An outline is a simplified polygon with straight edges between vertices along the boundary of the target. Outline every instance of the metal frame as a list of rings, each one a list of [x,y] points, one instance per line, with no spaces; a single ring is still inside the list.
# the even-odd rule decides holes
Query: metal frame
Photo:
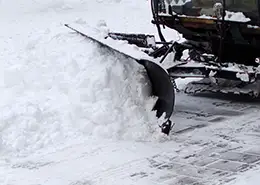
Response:
[[[226,0],[223,0],[222,18],[214,21],[219,27],[218,31],[220,36],[219,45],[219,52],[214,61],[210,63],[204,62],[202,67],[189,67],[185,66],[185,62],[175,66],[171,67],[168,71],[171,77],[175,78],[182,77],[195,77],[188,74],[192,71],[199,71],[200,75],[196,74],[194,76],[203,77],[209,77],[209,71],[214,69],[215,72],[217,72],[216,77],[234,80],[240,80],[236,76],[236,72],[241,72],[241,70],[235,71],[231,71],[225,70],[226,63],[223,62],[224,40],[226,36],[225,33],[227,24],[224,18],[225,18],[226,4]],[[172,51],[174,51],[176,56],[174,60],[180,60],[180,56],[184,49],[191,49],[195,45],[184,43],[178,43],[166,42],[161,30],[161,25],[165,24],[160,20],[158,6],[159,0],[151,0],[151,4],[153,17],[153,21],[152,22],[156,25],[159,37],[163,46],[156,50],[149,55],[154,56],[154,52],[158,56],[163,56],[159,63],[161,63],[165,60],[166,56]],[[258,70],[251,71],[248,73],[245,69],[244,73],[249,75],[251,81],[259,80],[260,79]],[[187,73],[187,75],[181,75],[180,70]],[[178,15],[172,15],[173,19],[177,18],[178,20]],[[211,69],[212,64],[216,66]],[[260,10],[258,6],[259,15],[260,14]],[[243,66],[246,68],[246,65],[240,65]],[[260,6],[260,1],[258,1],[258,2]]]

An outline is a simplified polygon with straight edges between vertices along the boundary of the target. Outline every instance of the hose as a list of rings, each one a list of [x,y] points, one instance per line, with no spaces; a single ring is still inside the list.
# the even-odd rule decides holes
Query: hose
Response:
[[[161,29],[159,22],[158,9],[159,0],[151,0],[151,7],[153,18],[155,22],[155,24],[157,28],[159,37],[162,42],[166,42],[166,40],[163,35]]]

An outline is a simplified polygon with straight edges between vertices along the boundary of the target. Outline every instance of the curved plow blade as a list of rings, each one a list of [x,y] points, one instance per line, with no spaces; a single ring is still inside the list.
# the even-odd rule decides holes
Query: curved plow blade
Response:
[[[142,59],[137,59],[108,45],[76,29],[69,26],[69,25],[65,24],[65,26],[79,34],[96,43],[101,47],[117,53],[119,53],[125,56],[134,60],[140,64],[143,65],[146,70],[149,79],[151,83],[152,89],[152,95],[159,97],[153,108],[156,112],[157,110],[156,115],[159,119],[165,112],[165,119],[168,119],[165,123],[164,122],[162,126],[163,128],[166,123],[166,129],[161,128],[163,133],[169,134],[171,123],[169,119],[173,113],[174,105],[175,98],[173,85],[167,72],[161,67],[157,64],[151,61]]]
[[[148,60],[142,60],[144,59],[138,60],[138,64],[139,63],[145,67],[147,73],[152,85],[152,95],[159,97],[153,109],[157,111],[157,114],[156,114],[158,118],[162,116],[163,113],[165,113],[165,118],[168,119],[170,118],[173,112],[174,107],[175,97],[173,85],[169,77],[169,76],[164,69],[157,64]]]

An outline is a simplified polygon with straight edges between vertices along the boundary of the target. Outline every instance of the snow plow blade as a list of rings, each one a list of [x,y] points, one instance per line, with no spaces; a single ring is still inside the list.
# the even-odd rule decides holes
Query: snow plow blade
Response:
[[[144,59],[137,59],[112,47],[76,29],[71,27],[67,24],[65,24],[65,26],[79,34],[84,37],[98,44],[100,48],[106,48],[108,51],[113,52],[119,53],[123,55],[127,58],[130,58],[134,60],[145,68],[148,77],[151,83],[150,83],[152,87],[151,88],[152,92],[150,94],[153,96],[157,96],[158,98],[152,110],[156,111],[156,115],[159,119],[165,112],[165,119],[167,119],[167,123],[171,122],[170,121],[169,119],[173,113],[175,97],[173,85],[168,74],[166,70],[165,70],[157,64],[151,61]],[[165,132],[168,134],[168,131]]]
[[[136,60],[139,64],[143,65],[146,70],[147,74],[152,85],[152,95],[159,97],[153,109],[157,111],[157,117],[161,117],[163,113],[166,113],[165,117],[168,119],[171,117],[173,111],[175,98],[174,89],[171,81],[168,74],[167,74],[163,68],[162,68],[157,64],[148,60],[144,60],[140,59],[142,60]]]

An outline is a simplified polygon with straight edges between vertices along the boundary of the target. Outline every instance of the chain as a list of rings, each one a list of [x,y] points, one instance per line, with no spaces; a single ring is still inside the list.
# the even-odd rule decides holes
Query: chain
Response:
[[[172,78],[172,80],[173,88],[177,91],[175,92],[180,92],[180,89],[178,89],[177,85],[174,78]]]

